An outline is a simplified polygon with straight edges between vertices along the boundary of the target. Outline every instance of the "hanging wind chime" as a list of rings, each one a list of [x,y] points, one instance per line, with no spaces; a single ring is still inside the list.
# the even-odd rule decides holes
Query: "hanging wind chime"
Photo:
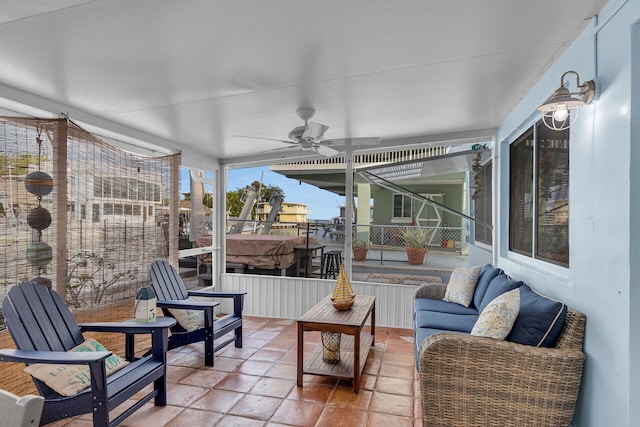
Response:
[[[42,197],[51,193],[53,189],[53,180],[51,176],[41,170],[42,143],[41,134],[41,129],[38,127],[37,132],[36,141],[38,145],[38,157],[37,162],[38,170],[28,174],[25,179],[25,186],[28,192],[36,196],[39,204],[29,212],[27,218],[27,224],[38,232],[35,239],[28,247],[26,256],[29,263],[37,269],[38,277],[33,280],[46,286],[51,287],[51,280],[42,276],[43,269],[52,261],[52,248],[46,243],[42,241],[42,231],[49,227],[52,221],[51,215],[47,209],[41,206]]]

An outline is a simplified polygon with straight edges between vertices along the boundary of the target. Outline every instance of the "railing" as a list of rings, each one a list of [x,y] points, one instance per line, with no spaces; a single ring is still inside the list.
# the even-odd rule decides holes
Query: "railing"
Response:
[[[461,227],[427,227],[396,225],[366,225],[354,224],[352,228],[352,237],[353,249],[351,254],[355,268],[399,268],[451,270],[457,267],[466,266],[466,229]],[[274,235],[299,236],[308,235],[312,243],[326,244],[327,249],[338,249],[344,251],[345,231],[345,225],[328,221],[311,221],[307,223],[283,223],[277,222],[272,225],[269,234]],[[405,239],[403,235],[406,230],[424,230],[428,236],[426,257],[422,263],[415,265],[411,265],[405,248]],[[264,223],[259,221],[247,221],[243,233],[250,234],[260,234]],[[357,248],[360,242],[365,242],[366,252],[364,256]],[[228,221],[228,230],[234,221]]]

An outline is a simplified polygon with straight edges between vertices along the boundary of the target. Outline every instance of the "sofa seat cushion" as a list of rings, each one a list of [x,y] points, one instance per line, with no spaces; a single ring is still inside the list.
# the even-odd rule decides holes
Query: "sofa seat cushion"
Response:
[[[461,306],[462,305],[441,300],[425,298],[419,298],[414,300],[414,307],[416,312],[421,311],[428,311],[466,315],[473,314],[477,315],[478,311],[474,308]]]
[[[469,333],[472,329],[477,321],[478,317],[478,313],[470,314],[457,314],[429,311],[420,311],[415,313],[415,326],[419,328],[431,328],[451,331],[455,331]]]
[[[567,313],[567,306],[561,302],[552,300],[536,292],[525,284],[520,289],[520,309],[510,334],[506,339],[512,342],[541,347],[553,347],[563,329]]]
[[[480,305],[491,281],[497,276],[503,272],[501,269],[493,267],[491,264],[485,264],[482,268],[480,274],[477,281],[474,293],[472,306],[478,308]]]
[[[524,282],[512,280],[504,273],[500,273],[491,280],[479,306],[477,308],[479,312],[483,311],[489,303],[497,297],[505,293],[522,286]]]

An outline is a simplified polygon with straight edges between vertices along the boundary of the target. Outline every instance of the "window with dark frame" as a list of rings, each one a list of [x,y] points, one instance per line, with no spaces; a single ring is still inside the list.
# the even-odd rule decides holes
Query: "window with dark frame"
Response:
[[[547,128],[542,122],[538,122],[535,127],[530,128],[511,144],[510,151],[509,229],[509,250],[520,254],[567,267],[569,263],[569,130],[555,131]]]
[[[477,220],[487,224],[492,224],[492,162],[490,161],[481,167],[480,171],[474,177],[478,180],[479,188],[474,195],[475,205],[475,217]],[[492,232],[491,228],[478,223],[475,223],[475,241],[487,244],[492,246]]]
[[[397,193],[393,195],[393,218],[412,218],[412,199],[404,194]]]

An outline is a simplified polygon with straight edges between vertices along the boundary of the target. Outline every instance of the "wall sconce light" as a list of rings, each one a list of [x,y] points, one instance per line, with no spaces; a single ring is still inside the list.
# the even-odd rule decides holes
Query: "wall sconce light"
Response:
[[[590,104],[594,98],[595,92],[595,83],[592,79],[581,84],[578,73],[574,71],[566,71],[561,78],[561,86],[541,105],[537,108],[542,112],[542,117],[543,121],[547,127],[553,130],[563,130],[567,129],[577,120],[579,107]],[[570,92],[564,85],[564,78],[569,74],[574,74],[576,77],[576,82],[579,92]]]

